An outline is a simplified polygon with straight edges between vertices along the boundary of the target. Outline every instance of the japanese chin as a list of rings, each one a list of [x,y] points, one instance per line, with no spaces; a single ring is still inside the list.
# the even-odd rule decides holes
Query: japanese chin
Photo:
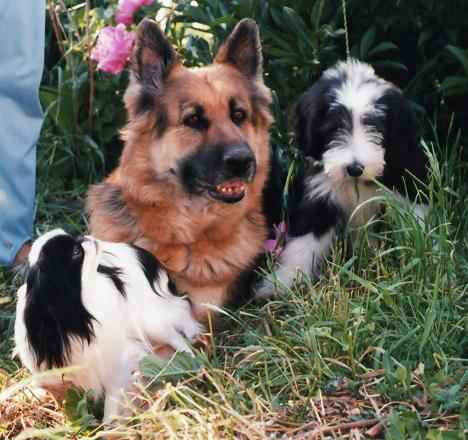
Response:
[[[104,423],[122,412],[123,391],[129,389],[140,361],[146,354],[151,354],[156,346],[165,347],[173,352],[177,350],[191,352],[188,343],[203,331],[202,326],[192,317],[190,301],[175,292],[165,270],[150,253],[133,245],[100,241],[90,236],[72,236],[59,229],[43,234],[34,242],[29,257],[30,267],[26,282],[18,291],[15,337],[16,351],[24,365],[33,373],[65,367],[77,367],[39,376],[35,384],[51,390],[72,385],[87,390],[94,390],[97,396],[104,396]]]

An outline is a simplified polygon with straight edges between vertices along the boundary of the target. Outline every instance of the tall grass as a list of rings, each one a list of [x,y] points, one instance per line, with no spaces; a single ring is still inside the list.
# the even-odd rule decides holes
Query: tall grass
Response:
[[[111,431],[126,438],[235,438],[257,439],[285,435],[295,438],[324,438],[333,431],[338,438],[353,438],[350,426],[357,426],[364,436],[370,430],[388,438],[462,438],[466,425],[467,358],[468,238],[466,167],[459,160],[460,147],[456,136],[443,146],[436,140],[426,144],[431,163],[430,206],[426,221],[421,223],[408,205],[387,192],[381,194],[386,209],[377,232],[364,231],[364,244],[370,236],[379,240],[376,250],[365,245],[346,250],[338,243],[318,282],[305,279],[292,289],[280,291],[274,299],[265,303],[250,304],[221,317],[206,349],[193,360],[177,357],[167,366],[149,357],[142,364],[143,377],[137,392],[138,402],[129,400],[132,416],[105,430],[96,419],[96,410],[83,395],[70,394],[65,419],[55,418],[53,423],[30,418],[35,431],[24,431],[21,438],[91,438]],[[55,200],[54,185],[42,187],[39,202],[40,230],[59,224],[82,230],[85,225],[79,210],[63,211],[63,199]],[[12,314],[8,307],[1,317],[5,335],[2,341],[2,367],[13,373],[16,367],[9,358]],[[21,393],[0,404],[0,409],[13,405],[25,405],[33,399]],[[11,279],[1,272],[2,291],[12,295]],[[80,200],[84,187],[64,197]],[[0,427],[12,430],[13,421],[1,421]],[[436,159],[441,150],[447,152],[442,162]],[[440,432],[441,427],[451,430],[451,434]],[[55,415],[61,411],[54,406]]]

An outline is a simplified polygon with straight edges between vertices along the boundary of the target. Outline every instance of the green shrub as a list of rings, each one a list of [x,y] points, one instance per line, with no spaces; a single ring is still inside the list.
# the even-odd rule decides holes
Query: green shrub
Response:
[[[275,124],[272,131],[273,143],[285,166],[292,156],[289,151],[288,116],[296,99],[318,76],[325,68],[346,56],[347,39],[351,55],[371,63],[381,75],[402,87],[413,101],[427,127],[434,124],[441,133],[446,133],[449,126],[462,127],[468,115],[465,109],[465,96],[468,91],[468,53],[462,0],[446,2],[416,0],[411,2],[342,0],[204,0],[193,1],[181,0],[170,9],[156,3],[139,11],[136,16],[136,23],[145,16],[155,16],[161,8],[167,17],[164,28],[188,65],[196,66],[210,62],[217,48],[240,19],[251,16],[259,23],[263,42],[265,77],[274,94]],[[100,29],[113,24],[117,1],[100,0],[92,2],[48,0],[49,16],[47,29],[46,67],[41,95],[47,114],[46,130],[59,140],[54,152],[56,175],[77,177],[88,181],[97,179],[113,167],[121,149],[118,132],[126,120],[121,98],[127,82],[127,72],[114,76],[96,71],[88,56]],[[347,35],[344,28],[343,3],[346,7]]]

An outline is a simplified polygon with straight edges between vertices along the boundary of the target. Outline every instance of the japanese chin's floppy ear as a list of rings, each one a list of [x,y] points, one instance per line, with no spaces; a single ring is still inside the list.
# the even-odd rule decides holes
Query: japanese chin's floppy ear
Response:
[[[40,237],[33,245],[30,258],[30,268],[26,283],[26,301],[23,318],[27,332],[28,342],[34,353],[36,363],[39,368],[44,363],[46,368],[61,367],[67,364],[71,351],[71,343],[75,337],[90,343],[94,336],[92,322],[94,318],[85,308],[82,301],[82,281],[83,263],[85,259],[85,252],[81,244],[81,239],[68,235],[61,230],[54,230]]]
[[[57,228],[42,235],[34,241],[29,254],[28,261],[30,267],[34,265],[37,261],[42,248],[47,241],[56,236],[61,235],[68,235],[63,229]]]

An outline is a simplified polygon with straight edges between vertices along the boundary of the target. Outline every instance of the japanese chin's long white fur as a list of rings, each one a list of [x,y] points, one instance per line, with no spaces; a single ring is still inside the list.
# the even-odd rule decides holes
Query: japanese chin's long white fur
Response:
[[[178,296],[173,289],[166,272],[154,257],[145,250],[128,244],[104,242],[89,236],[76,237],[58,229],[42,235],[34,242],[29,258],[30,268],[26,283],[19,288],[15,329],[16,351],[24,365],[33,373],[61,367],[74,366],[78,368],[41,379],[37,385],[53,389],[64,384],[72,384],[85,390],[94,390],[98,396],[105,396],[104,417],[105,423],[121,412],[123,392],[129,388],[140,361],[144,356],[151,353],[156,345],[168,346],[174,350],[190,352],[188,342],[201,333],[202,327],[192,316],[190,302],[186,298]]]
[[[411,203],[418,218],[424,217],[425,203],[418,195],[426,179],[426,156],[420,145],[416,120],[407,100],[396,86],[377,76],[370,65],[354,60],[340,62],[325,71],[316,83],[303,94],[296,107],[296,141],[305,156],[315,163],[313,171],[305,174],[298,179],[294,200],[288,209],[290,239],[287,243],[274,276],[263,284],[257,291],[257,297],[270,297],[274,292],[276,283],[287,287],[291,286],[298,270],[309,275],[317,275],[322,261],[328,255],[335,237],[340,236],[347,226],[359,227],[367,223],[381,208],[380,203],[369,201],[377,196],[378,186],[376,180],[403,197]]]

